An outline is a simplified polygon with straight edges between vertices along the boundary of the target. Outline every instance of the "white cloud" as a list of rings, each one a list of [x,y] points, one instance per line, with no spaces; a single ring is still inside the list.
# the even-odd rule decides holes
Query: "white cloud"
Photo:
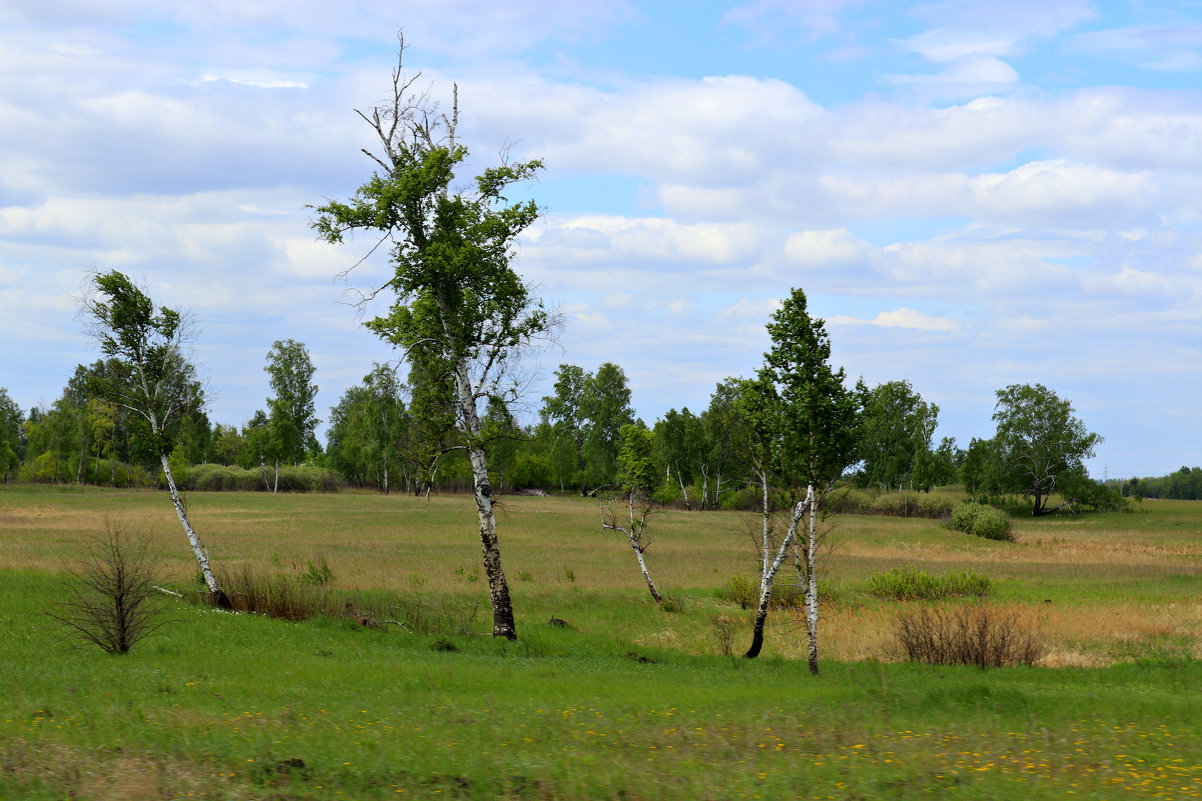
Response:
[[[908,308],[903,307],[896,310],[882,312],[869,320],[846,316],[836,316],[829,319],[830,324],[854,326],[863,325],[891,328],[902,328],[930,332],[954,333],[960,329],[960,322],[951,318],[930,316]]]
[[[1159,26],[1148,25],[1106,29],[1079,34],[1074,39],[1075,44],[1086,50],[1109,55],[1117,54],[1125,57],[1138,66],[1148,70],[1168,72],[1186,72],[1202,70],[1202,23],[1179,23]]]
[[[794,263],[802,266],[829,267],[873,260],[877,249],[855,236],[844,228],[835,229],[806,231],[790,234],[784,246],[784,257]]]
[[[944,69],[937,73],[931,74],[897,75],[889,76],[889,82],[898,85],[911,85],[942,86],[962,92],[967,91],[976,96],[984,92],[994,91],[998,87],[1004,87],[1018,82],[1019,74],[1007,63],[993,55],[973,53],[951,60]]]

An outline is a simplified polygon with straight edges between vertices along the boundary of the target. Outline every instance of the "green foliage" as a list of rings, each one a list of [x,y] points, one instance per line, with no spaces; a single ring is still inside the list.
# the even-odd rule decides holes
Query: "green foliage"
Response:
[[[1122,497],[1141,498],[1157,498],[1181,500],[1202,500],[1202,467],[1194,467],[1182,466],[1179,470],[1166,476],[1154,477],[1134,477],[1118,484]]]
[[[295,465],[300,464],[309,454],[319,450],[313,433],[319,421],[316,416],[315,401],[318,385],[310,383],[315,370],[305,344],[292,339],[274,342],[267,355],[267,363],[263,370],[269,374],[269,381],[274,397],[268,399],[269,436],[266,441],[265,456],[270,460],[279,460]]]
[[[1058,477],[1057,490],[1063,499],[1063,506],[1067,511],[1074,512],[1087,508],[1099,511],[1130,511],[1130,503],[1122,497],[1119,491],[1093,479],[1082,469],[1073,468],[1066,471]]]
[[[150,426],[151,447],[155,456],[170,454],[187,418],[203,408],[204,396],[193,365],[184,358],[183,348],[189,341],[189,322],[175,310],[156,306],[150,298],[124,275],[114,270],[93,275],[90,283],[91,293],[83,302],[83,310],[92,323],[92,334],[109,360],[103,372],[93,372],[87,376],[88,389],[94,396],[123,407],[144,419]]]
[[[830,342],[822,320],[809,316],[805,293],[796,288],[773,315],[767,327],[772,343],[756,381],[765,405],[755,413],[772,434],[767,442],[780,444],[772,459],[780,473],[781,482],[796,487],[813,486],[821,491],[838,478],[856,458],[860,435],[862,397],[844,386],[844,370],[830,367]]]
[[[744,609],[752,608],[758,603],[759,591],[759,585],[748,576],[741,574],[737,574],[732,576],[720,586],[716,593],[718,598],[729,603],[739,604]]]
[[[620,428],[618,462],[619,480],[625,492],[647,496],[660,483],[661,471],[655,457],[655,433],[645,428],[630,423]]]
[[[187,482],[180,485],[186,490],[207,492],[232,491],[255,492],[271,491],[273,484],[265,481],[262,470],[258,467],[248,470],[235,466],[210,464],[194,466],[188,469]],[[281,467],[279,475],[279,490],[283,492],[302,493],[338,491],[340,484],[338,476],[330,470],[309,465]]]
[[[0,387],[0,480],[6,483],[11,480],[20,463],[23,450],[22,431],[24,416],[17,404],[10,398],[5,388]]]
[[[873,574],[866,582],[866,592],[876,597],[901,601],[928,600],[941,600],[954,597],[987,597],[993,593],[992,583],[986,576],[972,572],[934,574],[909,566]]]
[[[1058,482],[1066,473],[1075,472],[1084,473],[1084,460],[1092,457],[1102,438],[1086,430],[1083,423],[1074,415],[1071,404],[1040,384],[1030,385],[1011,385],[998,391],[996,408],[993,418],[997,424],[995,439],[997,453],[1008,485],[1034,499],[1032,514],[1036,516],[1046,513],[1048,500]]]
[[[890,381],[876,387],[867,394],[862,420],[859,455],[863,463],[856,480],[863,486],[899,489],[929,489],[934,483],[936,467],[931,441],[937,422],[939,407],[923,400],[908,381]]]
[[[945,495],[928,493],[919,496],[917,500],[918,516],[931,519],[939,519],[950,516],[953,511],[955,504],[951,497]]]
[[[401,398],[401,386],[390,366],[377,364],[361,384],[347,388],[337,406],[331,408],[330,423],[327,433],[327,465],[350,483],[361,487],[374,486],[382,491],[390,491],[392,486],[401,484],[406,476],[407,449],[421,450],[409,437],[417,430],[410,425],[410,417]]]
[[[1014,541],[1010,517],[1003,511],[992,506],[969,501],[964,501],[952,510],[951,526],[954,530],[988,539],[1006,541]]]

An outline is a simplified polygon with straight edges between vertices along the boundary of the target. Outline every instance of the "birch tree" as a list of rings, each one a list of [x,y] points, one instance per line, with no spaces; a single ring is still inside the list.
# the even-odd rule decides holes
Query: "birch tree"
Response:
[[[557,435],[570,437],[575,452],[577,481],[581,498],[586,496],[584,446],[585,429],[588,422],[585,409],[587,386],[592,379],[580,366],[562,363],[557,371],[553,395],[544,397],[541,413],[544,420],[553,425]]]
[[[997,432],[994,438],[1005,478],[1014,489],[1033,498],[1032,516],[1049,513],[1048,500],[1060,480],[1072,474],[1087,474],[1083,462],[1094,455],[1096,446],[1102,442],[1100,435],[1088,431],[1081,420],[1075,416],[1071,403],[1042,385],[1015,385],[997,391],[997,401],[993,418],[997,425]]]
[[[192,366],[184,356],[183,350],[191,341],[191,325],[177,310],[156,306],[148,295],[120,272],[114,271],[92,275],[81,309],[90,323],[90,332],[106,356],[112,357],[111,370],[91,373],[89,384],[95,394],[143,419],[149,428],[151,444],[158,457],[175,510],[195,556],[212,601],[219,606],[228,607],[229,601],[211,571],[208,553],[195,533],[176,485],[169,460],[186,415],[203,406],[203,393]]]
[[[860,421],[866,390],[862,385],[853,390],[846,388],[843,368],[834,371],[830,365],[830,343],[823,320],[809,316],[805,294],[796,288],[773,315],[767,327],[773,345],[765,355],[765,364],[760,373],[760,381],[772,385],[780,402],[780,413],[772,417],[773,438],[780,443],[782,474],[787,485],[793,487],[796,496],[804,486],[804,497],[794,508],[792,531],[804,512],[807,524],[804,549],[809,670],[818,673],[818,590],[816,560],[819,537],[818,525],[821,497],[856,459]]]
[[[822,495],[855,459],[863,391],[854,392],[845,387],[843,369],[833,370],[829,364],[830,344],[822,320],[810,317],[803,291],[794,289],[767,325],[772,345],[755,380],[743,383],[738,402],[744,448],[762,491],[761,588],[752,644],[745,656],[753,659],[762,649],[764,624],[770,606],[775,578],[804,523],[804,563],[809,669],[818,673],[817,623],[818,615],[817,557],[819,510]],[[769,501],[770,481],[789,491],[794,499],[785,532],[777,538]]]
[[[280,459],[295,466],[303,460],[309,452],[316,449],[314,430],[320,421],[316,418],[315,401],[318,385],[310,383],[315,370],[304,343],[291,339],[274,342],[268,353],[264,370],[269,376],[269,383],[276,396],[267,399],[275,474],[272,492],[278,491]]]
[[[644,427],[628,424],[620,428],[619,475],[627,507],[628,523],[620,523],[613,505],[607,510],[605,502],[601,502],[602,528],[623,534],[634,552],[643,577],[654,600],[662,607],[663,601],[647,569],[644,553],[653,541],[647,536],[647,523],[652,508],[649,499],[650,492],[658,482],[658,467],[654,458],[654,446],[655,434]]]
[[[394,274],[384,288],[368,294],[369,300],[387,288],[396,294],[390,311],[366,323],[370,330],[411,355],[416,351],[446,367],[443,377],[452,387],[459,444],[468,454],[472,471],[484,568],[489,584],[494,636],[515,639],[516,630],[508,585],[502,565],[478,403],[489,396],[508,398],[517,392],[509,369],[522,348],[546,334],[554,321],[511,266],[517,237],[539,217],[534,202],[512,203],[505,197],[514,184],[533,178],[542,167],[541,161],[512,162],[503,154],[500,165],[482,170],[470,190],[458,188],[455,174],[469,154],[457,137],[458,111],[457,88],[451,111],[442,114],[426,93],[413,90],[420,75],[404,72],[402,39],[389,102],[358,114],[373,132],[377,148],[363,151],[375,164],[375,172],[347,202],[331,201],[317,208],[313,226],[321,239],[340,244],[346,234],[358,231],[372,232],[378,238],[373,250],[387,243]]]

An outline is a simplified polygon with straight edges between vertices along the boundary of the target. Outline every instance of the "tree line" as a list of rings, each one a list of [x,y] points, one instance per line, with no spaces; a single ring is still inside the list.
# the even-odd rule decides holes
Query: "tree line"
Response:
[[[168,462],[182,476],[198,465],[228,466],[252,473],[237,487],[278,491],[282,468],[304,465],[332,472],[345,487],[414,494],[468,490],[472,465],[455,442],[455,414],[449,387],[412,363],[403,377],[395,365],[376,365],[330,409],[324,447],[318,442],[314,367],[304,343],[288,339],[275,342],[264,360],[270,395],[242,426],[209,422],[202,385],[192,364],[182,361],[182,391]],[[625,425],[647,431],[657,480],[648,490],[655,503],[699,510],[759,508],[755,461],[741,450],[735,411],[746,380],[734,377],[719,382],[701,412],[672,408],[649,426],[634,412],[627,375],[621,366],[607,361],[592,372],[574,364],[561,364],[533,422],[521,423],[502,398],[487,398],[480,418],[482,446],[488,454],[490,481],[500,493],[528,492],[593,496],[621,487],[619,459]],[[1026,494],[1038,515],[1056,509],[1047,502],[1051,496],[1100,505],[1115,495],[1196,500],[1202,497],[1202,468],[1186,468],[1163,478],[1136,478],[1103,487],[1088,476],[1084,464],[1102,438],[1086,430],[1069,403],[1042,385],[1016,385],[997,391],[996,436],[972,440],[966,450],[953,437],[934,438],[940,407],[927,401],[904,379],[855,389],[862,410],[853,462],[842,479],[857,487],[885,491],[929,491],[935,487],[960,484],[976,499]],[[164,481],[158,445],[146,419],[88,389],[117,376],[120,360],[112,358],[78,366],[53,405],[22,410],[0,386],[0,477],[5,481],[90,484],[115,487],[156,486]],[[1039,428],[1049,428],[1056,436],[1039,437]]]

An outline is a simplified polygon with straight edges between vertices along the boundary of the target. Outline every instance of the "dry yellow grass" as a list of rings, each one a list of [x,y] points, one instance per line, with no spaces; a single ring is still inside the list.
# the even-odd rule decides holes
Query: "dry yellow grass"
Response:
[[[1038,620],[1048,646],[1045,662],[1051,665],[1102,665],[1152,649],[1201,656],[1202,605],[1194,600],[1202,547],[1202,504],[1146,501],[1142,513],[1016,521],[1017,543],[997,543],[952,533],[931,520],[847,516],[830,520],[822,576],[842,590],[822,608],[821,645],[824,656],[842,660],[887,659],[897,604],[876,601],[860,590],[868,575],[902,564],[935,572],[971,570],[993,578],[1001,606],[1026,609]],[[741,514],[664,511],[653,516],[648,565],[661,590],[687,600],[682,614],[664,614],[652,609],[628,545],[619,536],[601,529],[598,504],[577,498],[505,498],[498,516],[503,555],[520,619],[543,623],[549,614],[573,615],[577,625],[605,628],[645,646],[713,653],[719,647],[712,620],[723,613],[738,622],[734,650],[745,648],[751,612],[719,602],[714,592],[734,574],[756,575],[755,544],[747,532],[755,523]],[[341,589],[395,591],[486,603],[472,499],[463,496],[409,497],[366,494],[292,495],[193,493],[188,500],[195,527],[216,564],[232,567],[242,563],[300,572],[325,560]],[[196,567],[166,495],[152,492],[2,487],[0,491],[0,569],[60,571],[81,552],[84,540],[111,525],[147,536],[162,555],[167,580],[191,582]],[[771,615],[767,653],[804,656],[804,621],[791,611]]]

